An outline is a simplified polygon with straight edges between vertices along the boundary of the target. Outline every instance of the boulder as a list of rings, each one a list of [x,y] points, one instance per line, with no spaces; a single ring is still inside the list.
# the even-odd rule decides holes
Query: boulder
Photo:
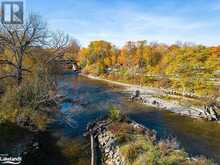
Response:
[[[204,113],[207,119],[210,120],[218,120],[218,115],[216,111],[216,106],[213,104],[208,104],[210,105],[205,105],[204,108]]]
[[[140,92],[141,91],[138,90],[134,91],[135,92],[131,95],[130,99],[131,101],[135,101],[133,100],[137,98],[140,97]]]
[[[115,139],[110,131],[102,131],[104,132],[99,132],[99,135],[97,137],[98,142],[101,150],[107,159],[106,161],[105,159],[105,164],[110,165],[122,165],[126,164],[121,160],[123,160],[122,156],[119,151],[119,147],[116,145],[115,140]]]

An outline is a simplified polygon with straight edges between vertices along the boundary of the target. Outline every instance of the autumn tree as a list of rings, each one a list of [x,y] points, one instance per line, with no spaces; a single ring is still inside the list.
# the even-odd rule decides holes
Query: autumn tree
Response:
[[[79,52],[80,55],[81,65],[86,66],[90,66],[89,70],[96,70],[97,74],[104,73],[106,68],[112,66],[113,62],[113,56],[114,50],[112,45],[108,42],[100,40],[101,41],[93,41],[89,44],[88,48],[85,48],[81,49],[80,54]]]
[[[121,59],[125,60],[121,62],[123,63],[123,65],[128,66],[132,66],[134,65],[133,61],[134,62],[133,60],[136,53],[137,47],[136,48],[136,43],[131,41],[128,41],[123,47],[121,51]]]
[[[136,58],[136,60],[135,64],[138,65],[139,68],[144,68],[144,67],[146,63],[145,64],[144,54],[144,50],[147,45],[147,41],[143,40],[145,41],[138,41],[137,44],[137,48],[136,55],[134,61]]]
[[[111,49],[112,55],[111,57],[112,61],[112,65],[116,66],[117,65],[119,64],[120,48],[119,50],[116,46],[112,46],[112,51]]]
[[[117,49],[109,43],[104,41],[96,41],[89,44],[89,47],[81,49],[80,54],[80,61],[88,68],[88,72],[94,70],[94,68],[99,68],[99,66],[110,66],[114,67],[118,66],[115,73],[111,73],[124,80],[137,82],[148,83],[145,85],[151,85],[159,87],[173,88],[179,93],[190,95],[203,96],[212,95],[218,91],[215,81],[218,80],[220,65],[220,47],[210,47],[188,43],[178,42],[170,46],[165,44],[155,42],[153,43],[148,43],[145,41],[139,41],[135,42],[131,41],[127,42],[121,49]]]
[[[11,52],[7,54],[11,57],[5,57],[7,56],[0,57],[0,65],[7,65],[11,67],[12,69],[13,67],[12,72],[1,75],[0,74],[0,79],[11,77],[11,78],[15,78],[18,86],[21,84],[23,77],[24,72],[30,72],[30,70],[23,65],[24,56],[28,55],[27,54],[27,51],[32,47],[41,47],[44,42],[47,35],[47,31],[45,23],[42,21],[40,17],[35,15],[30,15],[24,24],[15,24],[11,25],[1,24],[0,31],[0,43],[4,48],[4,50],[8,50]]]

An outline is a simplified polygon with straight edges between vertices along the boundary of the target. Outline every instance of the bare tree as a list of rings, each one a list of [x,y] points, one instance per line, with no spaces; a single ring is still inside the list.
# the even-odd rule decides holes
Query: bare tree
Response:
[[[11,59],[7,58],[7,59],[0,57],[0,65],[9,65],[13,68],[13,72],[2,75],[0,75],[0,79],[6,78],[9,77],[15,78],[18,86],[21,84],[24,72],[31,72],[27,69],[23,65],[24,56],[28,53],[26,52],[32,47],[36,47],[40,46],[44,44],[47,37],[47,33],[46,24],[42,21],[40,17],[35,15],[30,15],[27,19],[25,23],[20,25],[14,24],[11,25],[1,24],[0,29],[0,44],[4,49],[8,49],[12,51],[12,57]]]
[[[57,32],[55,33],[51,33],[51,34],[47,42],[47,47],[52,50],[52,52],[53,56],[47,61],[47,64],[49,64],[53,62],[59,62],[63,60],[65,52],[67,51],[70,40],[70,39],[69,35],[66,34],[62,32]]]
[[[67,49],[65,53],[65,59],[70,60],[76,60],[79,52],[80,50],[80,46],[78,42],[76,41],[78,40],[72,39],[69,41],[68,47],[67,45]]]

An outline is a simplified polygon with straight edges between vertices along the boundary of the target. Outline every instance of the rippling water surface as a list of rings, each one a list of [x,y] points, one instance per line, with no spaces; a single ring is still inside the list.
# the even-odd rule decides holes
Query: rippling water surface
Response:
[[[70,120],[74,123],[72,127],[62,120],[61,120],[54,125],[54,129],[57,134],[73,139],[79,139],[86,130],[86,125],[97,118],[106,115],[109,104],[117,105],[120,109],[132,119],[144,125],[149,128],[157,130],[158,137],[176,137],[181,146],[189,153],[194,156],[201,154],[213,159],[219,163],[220,163],[220,124],[199,120],[179,116],[172,113],[160,110],[136,103],[132,103],[128,101],[128,94],[124,92],[122,88],[114,85],[99,81],[93,80],[83,77],[71,74],[65,74],[65,76],[59,80],[60,93],[69,96],[67,97],[75,100],[75,105],[67,102],[61,105],[60,109],[68,118]]]

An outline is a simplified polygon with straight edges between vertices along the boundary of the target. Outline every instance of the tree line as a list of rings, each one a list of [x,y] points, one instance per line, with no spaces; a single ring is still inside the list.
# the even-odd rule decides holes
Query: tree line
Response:
[[[127,81],[137,84],[148,85],[165,88],[173,89],[181,93],[202,96],[219,94],[219,86],[215,84],[219,81],[220,59],[220,46],[210,47],[188,43],[184,43],[178,42],[175,44],[170,45],[157,43],[149,43],[146,41],[139,41],[135,42],[131,41],[127,42],[122,48],[118,48],[109,42],[100,40],[102,41],[93,41],[87,47],[80,50],[78,58],[78,62],[85,72],[101,75],[105,75],[112,79]]]
[[[150,43],[144,40],[135,42],[131,41],[126,42],[125,45],[120,48],[109,42],[101,40],[93,41],[86,47],[81,48],[77,41],[70,38],[70,36],[61,32],[50,32],[45,23],[39,16],[34,15],[30,15],[23,25],[1,25],[0,30],[0,80],[8,78],[16,81],[17,86],[21,86],[24,76],[36,73],[36,68],[44,69],[44,73],[49,72],[59,72],[61,69],[59,64],[66,60],[73,60],[77,62],[84,72],[107,76],[112,79],[119,80],[142,85],[147,85],[165,88],[172,89],[184,94],[186,93],[199,96],[206,95],[216,95],[219,91],[218,80],[219,82],[220,58],[220,46],[215,46],[211,47],[189,43],[184,43],[178,42],[171,45],[163,44],[154,42]]]

